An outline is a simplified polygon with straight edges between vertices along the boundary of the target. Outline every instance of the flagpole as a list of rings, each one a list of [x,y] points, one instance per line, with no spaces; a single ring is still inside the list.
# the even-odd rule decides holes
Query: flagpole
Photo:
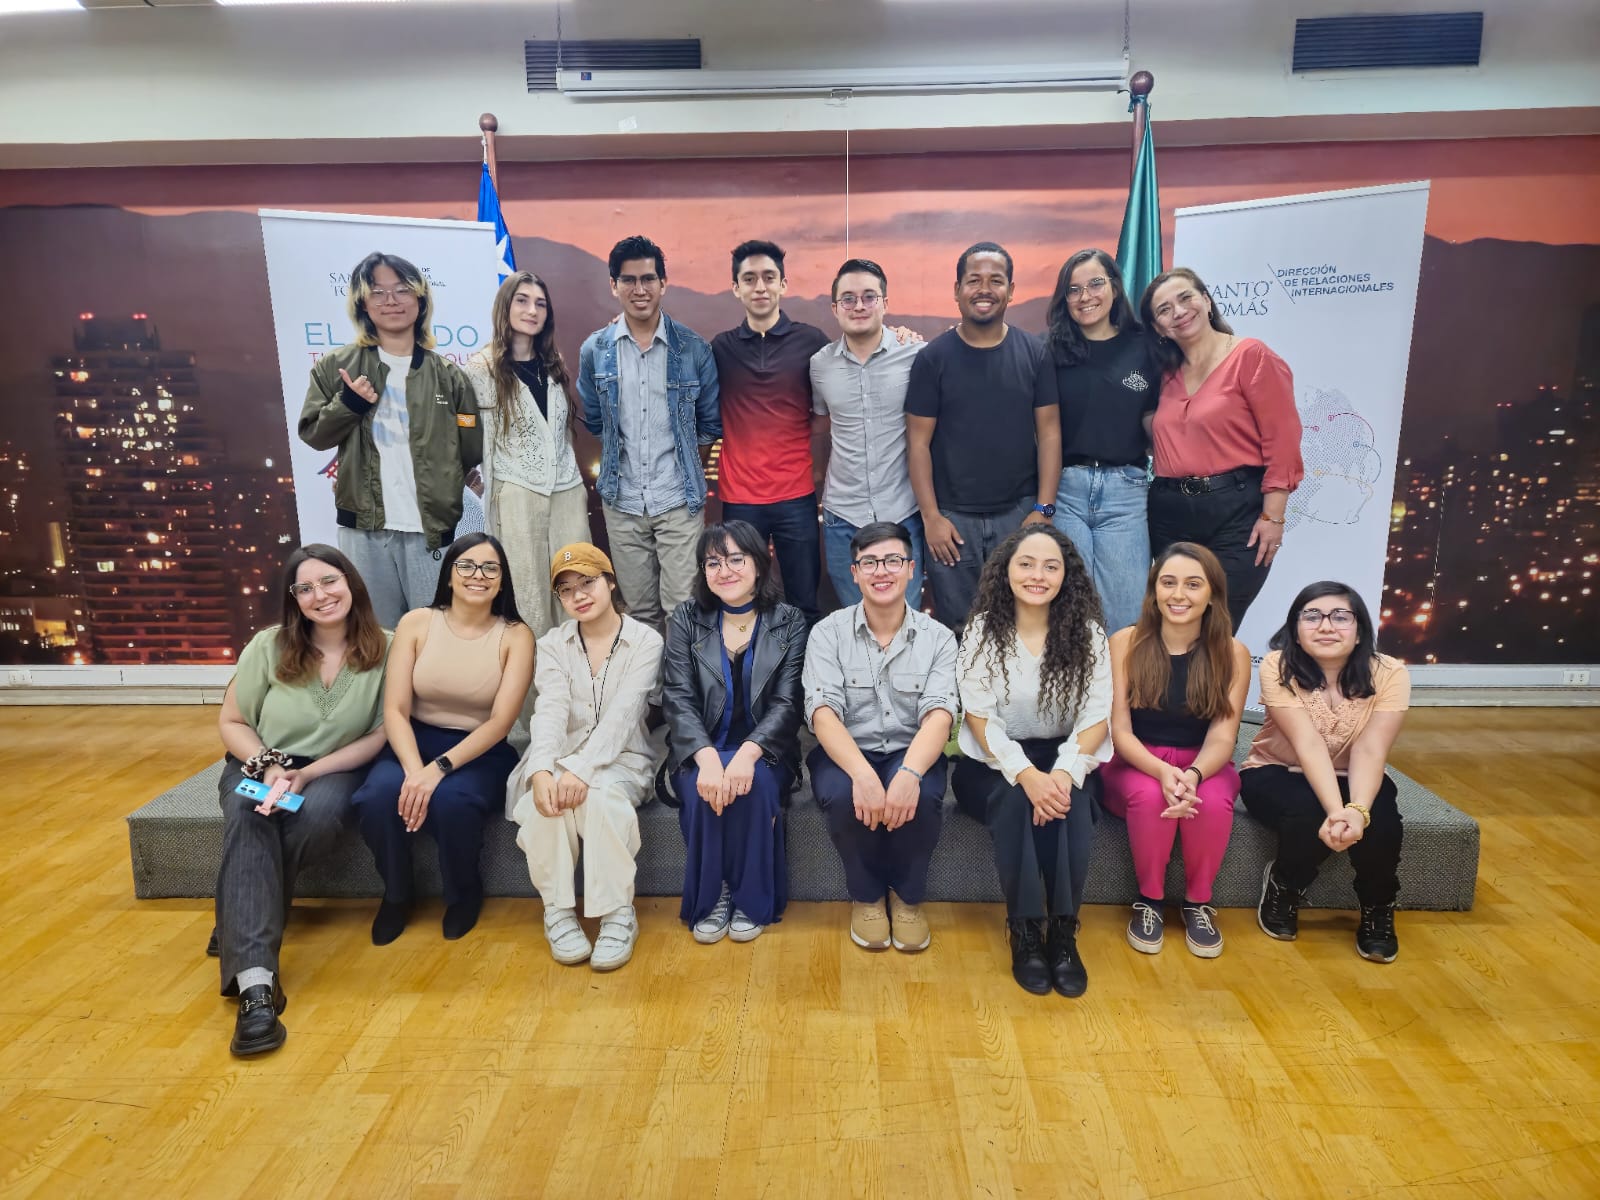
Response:
[[[495,145],[495,139],[498,128],[498,119],[493,113],[485,113],[480,116],[479,123],[482,139],[484,161],[489,170],[490,176],[498,193],[497,163]]]
[[[1153,90],[1154,84],[1153,73],[1142,70],[1133,75],[1129,81],[1129,89],[1133,102],[1133,129],[1132,152],[1130,163],[1130,179],[1136,169],[1148,116],[1148,97]]]

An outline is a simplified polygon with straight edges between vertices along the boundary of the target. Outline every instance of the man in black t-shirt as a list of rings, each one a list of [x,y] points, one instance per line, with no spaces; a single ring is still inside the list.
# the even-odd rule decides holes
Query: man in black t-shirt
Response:
[[[998,544],[1022,523],[1050,524],[1061,467],[1060,425],[1055,376],[1041,339],[1003,321],[1013,290],[1013,261],[1000,245],[980,241],[958,259],[955,298],[962,317],[958,326],[933,340],[913,364],[905,405],[910,476],[923,520],[929,559],[926,577],[938,620],[954,630],[962,627],[975,597],[983,562]]]

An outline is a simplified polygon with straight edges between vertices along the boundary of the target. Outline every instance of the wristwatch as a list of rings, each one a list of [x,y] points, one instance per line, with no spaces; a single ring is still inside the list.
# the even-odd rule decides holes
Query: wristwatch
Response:
[[[1048,518],[1053,518],[1056,512],[1056,505],[1052,503],[1042,504],[1036,502],[1033,505],[1033,511],[1041,514]]]
[[[442,773],[447,775],[454,770],[454,765],[447,755],[440,755],[434,761],[434,765],[438,766]]]

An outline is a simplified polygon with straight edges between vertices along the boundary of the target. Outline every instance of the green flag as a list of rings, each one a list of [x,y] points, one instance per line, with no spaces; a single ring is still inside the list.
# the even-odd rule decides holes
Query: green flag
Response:
[[[1135,97],[1130,107],[1144,103],[1146,116],[1143,134],[1134,167],[1129,195],[1116,256],[1129,299],[1136,307],[1145,287],[1164,269],[1160,213],[1152,130],[1147,97]]]

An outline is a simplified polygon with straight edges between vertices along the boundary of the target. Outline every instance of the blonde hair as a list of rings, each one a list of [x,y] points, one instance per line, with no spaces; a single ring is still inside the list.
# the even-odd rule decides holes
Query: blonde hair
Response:
[[[434,349],[435,342],[432,331],[432,312],[433,304],[430,286],[424,274],[415,265],[400,257],[375,251],[362,260],[352,271],[347,292],[347,313],[357,332],[356,344],[363,346],[375,346],[378,342],[377,330],[366,310],[366,303],[375,286],[373,276],[379,266],[388,266],[399,278],[401,283],[411,288],[417,296],[418,312],[414,327],[414,335],[417,345],[424,349]]]

